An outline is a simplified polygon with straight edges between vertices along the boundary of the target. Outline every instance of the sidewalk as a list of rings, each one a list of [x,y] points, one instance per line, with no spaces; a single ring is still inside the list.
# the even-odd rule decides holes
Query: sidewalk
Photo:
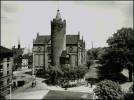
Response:
[[[21,92],[22,91],[23,91],[29,87],[31,87],[32,83],[32,81],[28,83],[21,87],[20,87],[12,92],[12,94]]]
[[[32,85],[32,81],[31,81],[23,86],[19,88],[18,89],[13,91],[12,94],[12,99],[42,99],[49,91],[50,90],[54,90],[65,91],[79,92],[77,91],[81,92],[88,93],[86,92],[91,93],[93,92],[94,85],[93,88],[86,87],[85,85],[81,85],[83,86],[69,88],[66,90],[65,89],[58,86],[50,86],[42,82],[46,79],[36,77],[36,86],[32,88],[31,85]],[[7,97],[8,100],[10,95],[5,96]],[[31,75],[26,75],[29,76]]]
[[[45,87],[47,87],[47,85],[43,83],[42,82],[43,79],[38,78],[36,79],[37,85],[36,86],[32,88],[31,85],[32,85],[32,81],[28,83],[21,87],[20,87],[12,92],[12,99],[41,99],[47,94],[49,90]],[[11,95],[7,95],[6,98],[9,99],[10,97],[9,96]]]
[[[12,94],[12,99],[23,99],[21,100],[26,99],[43,99],[43,97],[50,91],[48,90],[39,90],[39,91],[25,92],[18,93],[14,94]],[[9,99],[8,97],[7,99]]]
[[[22,93],[22,91],[23,91],[29,87],[31,86],[32,82],[30,82],[21,87],[19,87],[15,90],[12,90],[12,95],[16,95],[18,93]],[[9,97],[10,95],[9,93],[6,97],[7,99],[11,97]]]

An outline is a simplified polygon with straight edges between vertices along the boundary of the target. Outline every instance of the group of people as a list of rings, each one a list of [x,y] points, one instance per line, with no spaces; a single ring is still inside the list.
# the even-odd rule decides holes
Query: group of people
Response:
[[[32,84],[32,88],[36,86],[36,80],[33,80]]]

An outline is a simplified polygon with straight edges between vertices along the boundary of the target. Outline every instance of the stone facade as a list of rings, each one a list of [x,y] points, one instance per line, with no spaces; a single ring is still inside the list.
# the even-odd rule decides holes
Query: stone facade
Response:
[[[10,50],[4,47],[0,46],[0,56],[1,54],[0,61],[0,94],[4,96],[8,94],[10,90],[10,83],[12,82],[12,78],[13,72],[12,73],[13,61],[13,52]]]
[[[66,50],[66,41],[65,43],[66,39],[66,22],[64,19],[63,22],[60,16],[59,9],[56,16],[57,17],[52,20],[54,21],[51,21],[51,48],[52,52],[51,50],[52,58],[51,57],[52,61],[52,65],[59,65],[60,63],[60,57],[63,50]]]
[[[37,35],[36,39],[33,40],[33,70],[36,69],[47,69],[47,68],[50,64],[56,66],[54,65],[59,65],[61,64],[60,61],[61,56],[65,51],[67,56],[68,54],[69,56],[69,64],[72,66],[78,66],[82,64],[85,64],[86,60],[86,53],[85,46],[85,42],[82,36],[82,39],[80,39],[80,32],[77,33],[79,34],[71,35],[66,35],[66,20],[62,20],[58,9],[57,13],[56,18],[54,18],[51,22],[51,35],[39,35],[39,33],[37,33]],[[64,58],[63,56],[62,58]]]

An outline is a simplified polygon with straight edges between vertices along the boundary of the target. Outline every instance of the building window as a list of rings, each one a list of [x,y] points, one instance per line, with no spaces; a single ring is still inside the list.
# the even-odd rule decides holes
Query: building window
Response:
[[[1,80],[0,83],[0,87],[2,87],[4,82]]]
[[[48,60],[51,60],[52,56],[51,58],[51,54],[48,54]]]
[[[50,51],[51,53],[51,47],[47,47],[49,53]]]
[[[8,56],[7,61],[8,63],[10,59],[10,58]]]
[[[3,60],[0,56],[0,62],[4,61]]]
[[[10,79],[7,79],[7,84],[11,83],[10,82]]]
[[[37,51],[41,51],[41,47],[36,48],[39,50]]]
[[[3,76],[3,67],[4,66],[0,65],[0,77]]]
[[[3,70],[3,66],[1,64],[0,66],[0,70]]]
[[[38,66],[38,55],[35,55],[35,66]]]
[[[7,65],[7,69],[9,69],[9,62]]]
[[[3,75],[3,71],[0,71],[0,77],[4,76]]]
[[[38,66],[40,66],[40,55],[38,55]]]
[[[73,46],[69,47],[69,52],[72,52],[73,51],[73,47],[71,47]]]
[[[75,56],[75,64],[77,67],[77,56]]]
[[[9,75],[9,71],[7,71],[7,75]]]

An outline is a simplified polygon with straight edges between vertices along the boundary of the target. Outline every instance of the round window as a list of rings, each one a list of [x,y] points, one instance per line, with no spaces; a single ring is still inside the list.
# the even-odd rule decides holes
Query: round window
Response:
[[[41,47],[38,47],[38,51],[42,50],[41,49]]]

